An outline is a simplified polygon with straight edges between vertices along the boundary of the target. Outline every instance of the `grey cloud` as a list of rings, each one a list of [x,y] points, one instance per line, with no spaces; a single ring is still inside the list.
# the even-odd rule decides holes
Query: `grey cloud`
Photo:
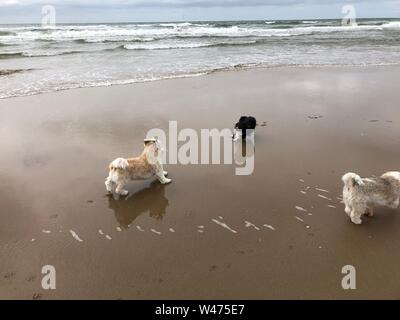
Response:
[[[322,4],[345,3],[370,2],[380,2],[376,0],[326,0],[322,1],[312,0],[0,0],[0,6],[13,7],[17,7],[33,5],[57,5],[67,7],[95,7],[99,8],[104,7],[218,7],[234,7],[247,6],[251,7],[262,6],[284,6],[300,4]],[[395,0],[387,2],[400,2]]]

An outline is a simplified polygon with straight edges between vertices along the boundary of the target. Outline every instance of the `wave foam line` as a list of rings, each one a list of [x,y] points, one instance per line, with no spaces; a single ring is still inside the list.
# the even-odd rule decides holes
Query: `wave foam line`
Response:
[[[254,36],[255,37],[283,37],[305,35],[316,33],[347,32],[358,31],[371,31],[400,30],[400,21],[394,21],[380,25],[360,25],[344,26],[340,25],[322,26],[314,26],[311,20],[303,23],[300,27],[287,27],[276,29],[271,28],[266,22],[263,27],[247,27],[243,25],[235,25],[228,27],[223,27],[216,25],[190,25],[177,27],[167,28],[161,25],[156,25],[151,28],[147,27],[143,28],[137,27],[106,26],[94,28],[87,26],[81,26],[81,28],[69,28],[49,30],[38,29],[22,30],[7,31],[3,31],[2,41],[24,43],[32,41],[58,41],[62,42],[71,41],[102,42],[121,38],[144,39],[159,38],[163,39],[176,36],[191,37],[226,37],[233,38]]]
[[[78,235],[75,231],[71,230],[70,231],[70,232],[73,238],[79,242],[83,242],[83,241]]]
[[[275,227],[271,226],[273,225],[264,224],[263,226],[271,230],[275,231],[276,230]]]
[[[227,224],[215,219],[211,219],[213,222],[230,231],[231,232],[236,234],[237,232],[237,231],[229,227]]]
[[[318,197],[331,201],[332,201],[332,199],[323,195],[319,194],[318,193]]]
[[[245,227],[247,228],[251,227],[258,231],[260,230],[260,228],[256,226],[256,225],[248,221],[245,221]]]
[[[154,229],[150,229],[150,231],[158,235],[161,235],[162,233]]]

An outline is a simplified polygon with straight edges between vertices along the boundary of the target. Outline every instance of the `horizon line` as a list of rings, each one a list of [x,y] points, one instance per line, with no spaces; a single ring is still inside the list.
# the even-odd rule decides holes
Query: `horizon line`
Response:
[[[323,20],[341,20],[344,18],[342,17],[338,18],[308,18],[286,19],[238,19],[234,20],[230,19],[214,20],[175,20],[153,21],[118,21],[112,22],[108,21],[86,22],[61,22],[55,24],[126,24],[155,23],[181,23],[188,22],[186,23],[197,22],[234,22],[267,21],[299,21],[318,20],[322,21]],[[400,17],[360,17],[355,20],[370,19],[400,19]],[[39,22],[31,22],[9,23],[1,23],[0,21],[0,25],[13,25],[36,24],[42,24]]]

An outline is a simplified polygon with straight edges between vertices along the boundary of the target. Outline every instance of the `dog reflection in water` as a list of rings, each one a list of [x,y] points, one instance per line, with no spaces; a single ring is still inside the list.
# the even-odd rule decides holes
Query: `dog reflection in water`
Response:
[[[169,202],[165,195],[165,185],[160,184],[156,179],[146,188],[139,191],[124,199],[118,199],[112,195],[108,195],[109,203],[109,208],[113,210],[116,219],[121,227],[126,228],[133,223],[134,220],[139,216],[143,214],[149,213],[150,217],[158,220],[162,219],[165,214]]]
[[[234,141],[234,157],[235,163],[239,165],[243,165],[246,164],[246,159],[254,157],[255,152],[255,148],[254,139],[248,139],[244,140],[240,139],[238,139]]]

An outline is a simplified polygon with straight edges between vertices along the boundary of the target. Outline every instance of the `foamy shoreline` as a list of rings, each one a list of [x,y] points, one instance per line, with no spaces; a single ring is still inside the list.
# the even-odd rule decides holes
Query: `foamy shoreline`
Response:
[[[267,70],[280,69],[297,69],[295,68],[304,69],[308,69],[313,68],[317,69],[324,68],[330,69],[355,68],[366,68],[364,69],[373,68],[396,67],[400,66],[400,62],[398,63],[391,63],[387,64],[383,63],[379,64],[367,65],[360,64],[358,65],[278,65],[274,66],[260,65],[240,65],[208,71],[198,72],[200,73],[178,75],[174,76],[169,76],[162,78],[142,80],[138,80],[134,79],[121,81],[113,83],[100,83],[90,84],[73,87],[55,89],[41,92],[11,96],[0,96],[0,100],[40,95],[59,92],[63,91],[84,89],[93,88],[104,88],[118,86],[128,86],[138,84],[149,83],[161,81],[200,77],[221,73],[228,72],[255,71],[259,69]],[[21,70],[4,70],[6,74],[9,73],[15,73],[28,72],[33,70]]]
[[[357,25],[342,25],[342,19],[332,20],[252,21],[208,22],[176,23],[59,25],[49,28],[44,28],[38,25],[25,26],[0,26],[0,98],[19,96],[83,87],[106,86],[195,76],[227,70],[260,67],[346,65],[386,65],[397,64],[400,60],[400,19],[359,19]],[[370,54],[372,47],[375,54]]]

